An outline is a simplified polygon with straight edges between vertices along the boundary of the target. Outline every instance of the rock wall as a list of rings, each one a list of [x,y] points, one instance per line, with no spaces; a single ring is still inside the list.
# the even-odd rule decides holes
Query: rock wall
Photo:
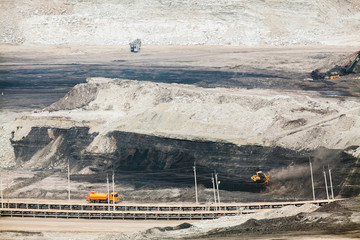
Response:
[[[134,184],[138,182],[147,187],[160,186],[174,186],[178,187],[193,185],[193,171],[192,167],[195,161],[197,166],[198,183],[208,188],[212,187],[208,177],[215,169],[221,177],[221,186],[222,190],[255,192],[264,190],[264,186],[254,184],[249,178],[259,169],[272,174],[272,184],[266,191],[278,197],[290,197],[301,198],[311,197],[311,189],[306,187],[311,185],[310,180],[308,162],[309,155],[312,158],[318,197],[326,197],[323,187],[322,167],[330,164],[332,168],[334,190],[336,195],[341,193],[347,196],[354,196],[360,193],[359,189],[349,187],[346,183],[357,181],[357,175],[348,174],[352,170],[359,173],[359,167],[355,158],[342,150],[328,149],[323,148],[312,151],[296,151],[279,147],[267,147],[255,145],[249,145],[237,146],[233,144],[207,141],[193,141],[158,137],[140,134],[115,131],[109,132],[107,136],[114,144],[109,151],[95,151],[96,146],[89,144],[96,138],[96,134],[90,134],[88,128],[73,127],[69,129],[41,128],[34,127],[24,139],[11,141],[14,147],[18,167],[37,169],[64,169],[69,161],[71,168],[72,175],[81,174],[89,175],[88,179],[99,179],[95,182],[102,180],[105,173],[110,173],[114,169],[117,176],[121,177],[121,182]]]
[[[69,160],[73,174],[86,174],[96,179],[98,174],[104,174],[113,170],[122,175],[126,172],[130,177],[126,180],[133,181],[133,175],[150,184],[192,184],[192,167],[195,160],[199,170],[199,183],[211,188],[208,176],[216,169],[223,177],[222,188],[229,190],[257,191],[262,189],[252,184],[249,177],[259,169],[271,172],[273,187],[266,190],[278,196],[311,197],[310,181],[308,164],[309,156],[313,161],[319,195],[324,195],[322,168],[330,165],[333,170],[333,178],[336,194],[351,195],[360,193],[358,188],[349,186],[357,179],[360,170],[357,160],[359,156],[359,104],[355,101],[342,101],[338,99],[303,96],[297,92],[284,95],[272,91],[235,89],[206,89],[187,85],[141,82],[117,79],[88,79],[88,83],[78,85],[62,99],[45,110],[31,113],[16,120],[13,126],[12,139],[17,165],[26,168],[56,168],[63,169]]]
[[[95,1],[85,0],[70,1],[66,0],[47,1],[41,0],[11,0],[0,2],[0,43],[50,45],[54,44],[69,45],[126,45],[136,38],[141,38],[144,44],[161,45],[189,45],[204,44],[249,46],[296,45],[312,45],[316,44],[339,45],[358,45],[360,25],[360,3],[355,0],[314,0],[223,0],[197,1],[181,0],[155,0],[117,1],[99,0]]]
[[[14,127],[20,126],[15,132],[14,139],[20,139],[28,133],[31,126],[42,126],[69,128],[75,126],[82,126],[89,127],[91,132],[95,132],[104,136],[111,131],[132,132],[149,135],[188,140],[198,140],[227,142],[239,145],[246,145],[250,144],[268,146],[279,146],[295,150],[312,149],[323,147],[334,149],[345,149],[353,145],[360,146],[360,138],[357,133],[360,129],[359,112],[360,104],[355,100],[342,101],[336,98],[322,98],[311,97],[298,91],[294,92],[289,91],[285,94],[270,90],[257,90],[214,88],[201,88],[189,85],[144,82],[119,79],[89,78],[87,84],[79,84],[62,99],[41,112],[30,114],[14,123]]]
[[[25,137],[20,140],[12,140],[16,161],[17,167],[41,169],[62,167],[66,165],[68,161],[75,162],[79,162],[82,158],[82,152],[93,140],[96,134],[88,134],[88,128],[74,127],[67,129],[52,129],[44,127],[33,127],[26,137]]]

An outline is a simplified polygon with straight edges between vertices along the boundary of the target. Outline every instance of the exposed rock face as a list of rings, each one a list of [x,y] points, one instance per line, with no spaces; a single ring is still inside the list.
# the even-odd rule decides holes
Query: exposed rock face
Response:
[[[254,144],[268,146],[280,146],[294,150],[313,149],[320,147],[339,149],[360,145],[360,137],[358,133],[360,129],[359,114],[360,104],[355,100],[347,99],[310,97],[308,93],[294,92],[281,93],[269,90],[222,89],[224,88],[209,89],[186,85],[143,82],[115,79],[93,78],[87,80],[88,84],[79,84],[62,99],[47,108],[42,112],[30,114],[22,119],[18,119],[14,126],[14,141],[27,135],[33,126],[62,128],[81,127],[88,127],[91,133],[98,133],[103,136],[113,131],[133,132],[143,134],[180,139],[228,142],[238,145]]]
[[[65,110],[70,110],[83,107],[87,105],[96,98],[98,89],[98,86],[95,84],[80,84],[75,88],[74,88],[69,92],[61,99],[50,106],[45,108],[44,110],[50,111]],[[71,101],[75,99],[77,100],[75,101]]]
[[[82,152],[93,140],[96,134],[88,134],[88,128],[74,127],[66,129],[39,127],[33,127],[27,136],[20,140],[12,141],[14,149],[17,164],[26,168],[38,168],[63,166],[67,164],[67,160],[72,160],[73,163],[82,159]]]
[[[302,187],[311,184],[309,178],[298,180],[308,174],[308,156],[314,156],[314,172],[321,172],[323,165],[329,164],[333,167],[335,194],[343,193],[349,195],[349,189],[343,187],[347,175],[354,166],[356,159],[340,150],[323,149],[314,151],[295,151],[278,147],[266,147],[254,145],[237,146],[229,143],[172,139],[139,134],[115,131],[110,133],[105,137],[101,137],[105,142],[110,143],[110,151],[87,151],[94,148],[93,143],[98,136],[94,138],[95,134],[89,134],[87,128],[75,127],[68,129],[33,128],[29,134],[24,139],[12,142],[14,147],[18,163],[24,167],[41,168],[47,167],[63,169],[69,160],[73,175],[86,169],[91,171],[86,173],[100,174],[114,170],[118,173],[129,172],[155,172],[160,171],[161,175],[147,176],[140,180],[145,181],[146,177],[150,181],[167,181],[170,186],[175,183],[182,185],[192,184],[192,165],[196,161],[198,172],[198,183],[211,188],[208,176],[215,168],[222,177],[222,189],[226,190],[257,191],[261,190],[263,186],[255,186],[250,182],[250,177],[258,168],[272,173],[274,177],[272,187],[268,190],[273,192],[277,195],[285,194],[289,197],[293,196],[305,196],[311,194],[310,189]],[[323,181],[322,177],[315,177],[316,185],[322,185]],[[286,182],[287,188],[280,188]],[[351,195],[358,193],[352,189]],[[322,197],[324,191],[317,195]],[[50,132],[53,138],[49,137]]]
[[[311,196],[311,190],[302,187],[310,182],[308,170],[308,156],[313,157],[314,171],[321,175],[315,181],[320,185],[323,181],[321,173],[323,166],[331,165],[334,177],[335,193],[357,194],[359,189],[345,189],[344,185],[357,179],[359,171],[357,159],[359,152],[360,139],[358,133],[360,128],[359,115],[360,104],[356,101],[318,98],[289,93],[282,95],[273,91],[259,90],[250,94],[249,90],[233,89],[204,89],[191,86],[172,84],[161,84],[113,79],[89,79],[87,84],[75,86],[73,90],[60,101],[50,106],[51,112],[46,110],[15,120],[12,141],[14,147],[17,164],[26,167],[62,167],[69,160],[73,173],[83,172],[86,168],[88,173],[99,173],[111,171],[143,171],[148,172],[171,169],[178,169],[177,173],[164,173],[161,177],[171,182],[181,177],[188,183],[192,182],[192,165],[195,160],[199,170],[199,183],[209,186],[208,175],[215,169],[227,178],[222,181],[222,189],[235,190],[257,190],[249,185],[250,176],[258,169],[272,172],[275,187],[268,190],[280,195],[294,193],[298,196]],[[73,104],[85,95],[85,100],[78,105]]]
[[[0,43],[50,45],[48,44],[69,45],[127,45],[131,40],[140,37],[145,44],[173,45],[186,45],[203,44],[255,46],[288,45],[309,45],[316,44],[339,45],[357,45],[360,30],[359,15],[360,6],[357,0],[340,1],[332,0],[241,0],[216,0],[198,1],[150,0],[128,1],[110,1],[106,0],[90,1],[71,1],[61,0],[53,1],[35,0],[2,1],[0,7],[0,27],[2,31],[0,38]]]

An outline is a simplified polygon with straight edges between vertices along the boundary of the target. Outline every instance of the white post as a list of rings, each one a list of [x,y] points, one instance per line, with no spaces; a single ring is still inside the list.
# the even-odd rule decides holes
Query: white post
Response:
[[[325,169],[323,169],[324,178],[325,182],[325,187],[327,198],[328,202],[329,200],[329,196],[327,183],[327,179]]]
[[[70,197],[70,172],[69,159],[68,161],[68,199],[69,203],[71,198]]]
[[[212,181],[213,187],[214,201],[215,205],[216,205],[217,202],[216,197],[215,184],[214,180],[214,176],[212,173]],[[215,206],[215,209],[217,210],[217,206]]]
[[[2,174],[0,174],[0,181],[1,195],[1,207],[4,208],[4,204],[3,201],[4,203],[3,198],[3,185],[2,178]]]
[[[107,185],[108,199],[108,211],[110,211],[110,191],[109,182],[108,173],[107,175]]]
[[[331,194],[333,201],[334,199],[333,185],[332,182],[331,169],[330,170],[329,166],[328,164],[329,174],[330,186],[331,190]]]
[[[197,185],[196,170],[196,165],[194,161],[193,172],[194,170],[194,175],[195,189],[196,203],[197,205],[198,203],[198,198]]]
[[[313,201],[317,200],[315,198],[315,196],[314,184],[313,175],[312,166],[311,161],[309,156],[310,171],[311,173],[311,179],[312,187]]]
[[[112,179],[113,185],[112,183],[113,187],[113,211],[115,211],[115,203],[114,194],[115,190],[114,179],[114,171],[113,169]]]
[[[221,202],[220,203],[219,189],[219,185],[220,181],[218,181],[218,172],[217,174],[215,170],[215,177],[217,192],[217,198],[219,205]]]

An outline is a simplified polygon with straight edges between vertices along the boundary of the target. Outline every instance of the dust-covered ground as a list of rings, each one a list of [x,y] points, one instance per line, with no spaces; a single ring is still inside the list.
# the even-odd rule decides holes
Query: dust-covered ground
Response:
[[[15,166],[15,156],[9,139],[13,130],[12,124],[15,117],[22,117],[24,111],[35,111],[34,116],[43,114],[39,110],[62,98],[74,85],[85,82],[87,77],[106,77],[163,83],[177,83],[202,87],[195,91],[208,91],[218,94],[232,88],[239,89],[248,89],[246,96],[270,97],[277,95],[281,96],[289,94],[303,96],[304,111],[312,111],[320,114],[320,120],[316,122],[313,115],[309,122],[324,124],[322,115],[328,112],[343,112],[339,109],[327,109],[339,103],[347,108],[348,103],[344,101],[345,97],[355,103],[360,91],[357,84],[358,73],[330,81],[303,81],[314,68],[327,69],[336,64],[344,63],[357,49],[348,47],[288,48],[251,48],[212,46],[146,46],[138,53],[134,54],[130,52],[128,47],[52,47],[2,46],[0,69],[1,111],[1,146],[1,166],[6,167]],[[37,196],[53,198],[62,197],[66,194],[66,172],[49,170],[45,173],[33,172],[34,177],[23,179],[27,186],[11,188],[12,197],[20,196],[25,197]],[[146,190],[146,183],[124,184],[122,178],[135,179],[144,173],[123,173],[118,181],[124,191],[124,195],[127,200],[138,199]],[[74,190],[86,195],[89,190],[101,188],[104,184],[105,175],[98,186],[94,185],[95,176],[86,180],[82,175],[73,176],[73,180],[85,184],[73,184]],[[174,190],[172,186],[166,186],[167,197],[160,193],[156,195],[169,200],[182,200],[190,201],[192,197],[186,188],[182,191]],[[88,114],[87,120],[101,118],[112,119],[106,115],[112,109],[103,109],[104,116],[81,112],[63,112],[61,117],[83,117]],[[61,183],[64,190],[45,189],[31,184],[40,181]],[[252,193],[236,194],[227,191],[223,199],[236,199],[247,200],[254,197]],[[341,118],[340,127],[347,131],[354,124],[354,120]],[[212,191],[200,188],[204,192],[202,202],[210,201]],[[320,100],[322,106],[312,103],[314,109],[308,110],[309,106],[308,97]],[[302,122],[291,122],[283,128],[287,130],[301,126]],[[141,124],[134,127],[130,131],[139,131],[143,125],[152,130],[154,126]],[[128,189],[138,188],[138,194],[126,194]],[[202,128],[193,128],[192,133],[201,132]],[[135,115],[135,119],[127,121],[134,123],[140,118]],[[192,182],[191,175],[184,185]],[[292,143],[295,145],[308,144],[305,142]],[[143,197],[143,201],[154,200],[151,198]],[[343,140],[344,144],[351,144],[350,140]],[[138,104],[136,111],[145,107]],[[222,124],[232,119],[221,119]],[[244,118],[244,123],[255,121]],[[111,98],[118,99],[115,91]],[[99,102],[101,109],[107,106]],[[153,189],[160,186],[155,182]],[[268,194],[261,197],[267,200]],[[4,173],[15,177],[16,174]],[[75,98],[73,102],[82,101]],[[157,176],[153,173],[155,181]],[[347,137],[342,135],[342,140]]]
[[[253,48],[214,46],[143,46],[142,50],[136,54],[130,53],[129,48],[124,46],[114,47],[87,47],[43,46],[35,47],[2,45],[0,55],[0,89],[2,93],[0,104],[0,109],[9,109],[13,110],[42,108],[60,99],[76,84],[85,82],[86,78],[97,77],[118,78],[143,81],[188,84],[204,87],[218,87],[259,89],[306,90],[308,95],[314,92],[319,92],[326,96],[359,96],[358,78],[346,77],[332,81],[323,81],[311,82],[302,80],[309,77],[312,70],[319,68],[325,71],[337,64],[341,65],[346,63],[348,59],[359,48],[355,47],[337,47]]]
[[[258,213],[219,218],[214,220],[198,221],[143,221],[81,220],[73,219],[69,220],[61,219],[4,218],[0,218],[0,239],[35,239],[39,240],[50,239],[127,239],[201,239],[208,240],[219,239],[224,240],[247,239],[289,239],[293,240],[318,239],[358,239],[360,235],[360,214],[359,210],[360,196],[343,201],[333,202],[321,207],[310,204],[306,204],[300,207],[290,206]]]
[[[258,147],[253,155],[252,148],[233,148],[235,153],[244,152],[240,159],[248,159],[249,163],[243,164],[244,171],[230,176],[220,171],[222,201],[263,201],[278,198],[292,200],[300,195],[310,198],[307,151],[319,146],[340,149],[341,154],[316,152],[312,157],[320,159],[314,167],[317,197],[324,197],[321,167],[336,159],[339,167],[333,170],[336,192],[341,196],[345,187],[350,195],[359,190],[359,136],[359,74],[344,76],[338,79],[321,81],[304,81],[315,68],[326,71],[336,65],[343,65],[357,49],[359,35],[359,0],[291,0],[253,1],[241,0],[182,1],[164,0],[116,1],[77,1],[11,0],[0,2],[0,44],[20,44],[20,46],[0,45],[0,166],[6,197],[34,197],[44,199],[67,199],[67,175],[64,157],[54,154],[62,139],[43,149],[25,164],[21,158],[38,147],[32,140],[46,138],[47,134],[27,139],[22,129],[30,129],[31,118],[49,117],[43,109],[58,101],[76,85],[94,77],[136,80],[144,83],[143,89],[155,90],[154,83],[163,84],[159,102],[169,101],[169,94],[180,98],[173,100],[171,117],[184,125],[171,125],[163,108],[146,108],[153,95],[141,102],[132,98],[136,110],[144,111],[138,116],[126,118],[121,130],[159,136],[174,136],[178,138],[199,138],[221,142],[225,140],[238,144],[260,144],[275,147],[271,159],[280,171],[272,172],[272,184],[266,191],[256,192],[227,191],[226,176],[236,183],[238,178],[247,179],[259,166],[250,161],[266,152]],[[162,223],[99,222],[55,220],[50,221],[1,218],[0,239],[165,239],[169,238],[210,239],[340,239],[359,238],[358,197],[339,205],[334,204],[317,211],[312,207],[280,209],[267,213],[179,225]],[[175,177],[174,170],[163,172],[152,172],[144,177],[144,172],[117,172],[115,184],[124,201],[144,202],[171,201],[177,202],[194,201],[191,164],[185,165]],[[98,126],[104,133],[117,122],[112,107],[103,101],[107,97],[114,101],[121,95],[133,92],[108,91],[104,90],[95,101],[101,111],[64,110],[59,114],[58,103],[49,108],[55,117],[51,123],[53,128],[67,128],[66,119],[82,126],[88,121],[106,123]],[[90,190],[103,191],[106,185],[104,166],[71,170],[71,192],[80,202]],[[198,163],[200,201],[204,203],[212,202],[209,168],[201,169]],[[102,163],[99,152],[111,149],[108,139],[100,136],[86,148]],[[190,94],[204,97],[199,105],[196,97],[187,99],[188,106],[181,103],[186,87],[168,88],[171,83],[190,85],[197,88]],[[242,100],[233,108],[226,108],[221,104],[227,100],[233,101],[229,89],[238,89]],[[126,45],[136,38],[141,38],[144,44],[140,53],[132,54]],[[295,154],[277,149],[279,145],[291,148],[292,152],[304,150],[300,165],[290,163]],[[70,98],[75,104],[64,101],[66,105],[81,105],[82,97],[75,94]],[[280,157],[288,162],[282,166],[277,165]],[[263,135],[267,122],[272,130]],[[14,140],[18,147],[16,152],[10,140]],[[208,103],[208,99],[219,99],[217,103]],[[87,232],[92,225],[97,234]],[[110,228],[111,234],[104,235],[103,231]],[[221,124],[210,124],[215,118]],[[21,228],[22,223],[34,228]],[[233,139],[232,134],[246,140]],[[218,107],[219,114],[212,110],[214,106]],[[100,84],[93,80],[94,85],[101,89]],[[159,182],[163,173],[167,178]],[[176,117],[180,111],[184,118]],[[145,136],[136,135],[135,140]],[[217,149],[214,143],[210,149]],[[94,174],[91,169],[101,172]],[[227,97],[221,97],[222,91]]]
[[[242,224],[221,229],[211,230],[205,237],[191,239],[225,239],[229,240],[238,239],[358,239],[360,236],[360,196],[342,201],[330,203],[312,212],[304,212],[285,217],[259,220],[255,219],[251,219]]]
[[[345,46],[358,44],[359,32],[359,1],[355,0],[250,0],[199,0],[195,2],[183,0],[158,0],[118,1],[101,0],[93,1],[74,0],[70,1],[64,0],[48,1],[42,0],[0,1],[0,25],[2,30],[0,34],[0,43],[18,44],[61,45],[125,45],[136,38],[141,38],[145,44],[158,45],[202,45],[261,46],[290,46],[327,45],[338,45]]]
[[[0,109],[1,113],[0,126],[0,166],[7,169],[2,172],[6,197],[35,197],[51,199],[67,199],[66,171],[56,171],[51,169],[41,170],[15,170],[15,156],[9,139],[11,135],[13,121],[27,112],[34,111],[38,112],[63,97],[74,85],[85,82],[87,77],[105,77],[164,83],[177,83],[206,88],[232,88],[249,89],[256,95],[260,96],[263,92],[279,94],[295,93],[323,101],[344,103],[348,100],[357,103],[359,94],[359,74],[354,74],[337,79],[325,81],[303,81],[314,68],[328,69],[337,64],[345,63],[347,58],[358,49],[349,47],[287,48],[249,48],[212,46],[166,47],[144,46],[140,53],[130,54],[128,47],[48,47],[2,46],[0,58]],[[355,208],[341,208],[339,212],[326,214],[289,216],[276,220],[250,220],[254,215],[240,221],[249,220],[242,225],[228,229],[213,229],[207,226],[200,231],[199,225],[191,228],[190,234],[175,232],[188,230],[165,231],[167,229],[153,229],[144,233],[126,236],[121,235],[124,239],[145,238],[164,239],[172,237],[199,237],[213,239],[246,239],[250,238],[267,239],[277,238],[286,239],[303,239],[304,229],[314,229],[309,238],[339,238],[358,237],[357,225],[345,219],[359,220]],[[174,186],[162,188],[155,181],[152,188],[147,188],[143,182],[138,185],[121,182],[121,176],[116,181],[116,185],[125,200],[149,201],[194,201],[194,190],[191,185],[178,188]],[[81,175],[74,174],[71,185],[72,190],[82,196],[93,190],[102,191],[105,186],[105,178],[98,182],[89,179],[84,181]],[[245,201],[268,200],[274,197],[268,193],[235,192],[220,190],[223,201]],[[0,237],[14,239],[24,238],[29,239],[50,239],[55,236],[44,233],[4,233]],[[212,202],[212,191],[204,187],[199,187],[201,202]],[[340,226],[339,234],[331,231]],[[108,239],[122,238],[115,236],[107,236]],[[238,223],[238,220],[230,219],[229,222]],[[277,190],[281,190],[281,186],[276,185]],[[277,226],[287,226],[282,229]],[[227,228],[232,224],[226,223]],[[210,225],[216,226],[214,221]]]
[[[353,47],[336,47],[259,48],[252,48],[212,46],[144,46],[140,52],[135,54],[131,53],[128,47],[84,47],[46,46],[36,47],[3,45],[0,57],[0,91],[2,92],[0,104],[2,117],[0,121],[2,134],[0,138],[1,148],[0,156],[2,168],[15,166],[15,156],[9,139],[13,130],[12,124],[15,118],[24,115],[24,111],[38,111],[63,97],[74,85],[85,82],[87,77],[106,77],[163,83],[179,83],[209,89],[215,93],[233,88],[238,89],[248,89],[247,95],[266,96],[270,98],[276,95],[282,96],[287,94],[303,96],[304,102],[303,111],[311,111],[307,108],[314,108],[311,114],[318,113],[321,118],[317,122],[325,127],[322,115],[330,111],[335,113],[341,110],[328,108],[340,104],[348,109],[346,98],[355,103],[359,94],[358,73],[327,81],[304,81],[313,69],[318,68],[325,70],[337,64],[343,64],[357,49]],[[56,179],[66,179],[66,172],[58,173],[49,173],[34,178],[49,181]],[[342,117],[337,125],[345,131],[355,124],[350,118]],[[27,197],[33,193],[29,185],[26,189],[11,189],[12,193]],[[287,130],[300,127],[303,122],[291,122],[283,128]],[[310,106],[306,99],[309,97],[319,101],[319,105]],[[75,190],[86,192],[96,186],[86,185]],[[175,199],[184,195],[170,189],[169,194]],[[106,118],[107,115],[99,116],[90,114],[86,119]],[[38,196],[45,196],[40,187],[34,186]],[[309,144],[306,142],[292,143],[294,147]],[[139,131],[142,125],[135,125],[131,131]],[[351,145],[351,139],[342,142],[347,146]],[[293,140],[285,138],[284,144],[290,144]],[[123,185],[122,189],[130,189],[135,186]],[[80,182],[84,180],[81,176],[73,176]],[[310,115],[308,122],[314,122],[314,116]],[[210,190],[202,201],[208,201]],[[77,117],[76,112],[69,113],[71,117]],[[244,119],[244,124],[256,121]],[[56,197],[47,189],[48,196]],[[193,128],[192,133],[202,130]],[[230,198],[238,198],[229,193]],[[223,90],[214,91],[215,87]],[[138,111],[143,106],[138,104]],[[342,134],[341,139],[347,139]],[[81,99],[74,99],[75,103]],[[65,110],[63,117],[67,117]],[[323,145],[328,143],[317,142]],[[223,119],[223,123],[229,120]],[[244,199],[248,199],[245,193]],[[137,122],[136,118],[132,122]]]

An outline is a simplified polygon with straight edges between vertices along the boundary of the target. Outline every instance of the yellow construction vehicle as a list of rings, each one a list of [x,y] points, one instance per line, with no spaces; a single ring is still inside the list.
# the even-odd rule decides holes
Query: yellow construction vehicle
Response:
[[[269,182],[270,176],[271,178],[270,174],[266,175],[261,171],[257,171],[259,172],[255,172],[257,173],[250,178],[256,183],[263,184],[268,184]]]
[[[320,72],[318,68],[311,72],[312,81],[313,80],[333,79],[334,79],[339,77],[353,73],[355,73],[353,71],[356,66],[360,60],[360,51],[358,51],[351,57],[345,65],[341,66],[337,65],[328,71],[326,72]],[[307,79],[303,79],[306,80],[310,80],[308,77]]]

